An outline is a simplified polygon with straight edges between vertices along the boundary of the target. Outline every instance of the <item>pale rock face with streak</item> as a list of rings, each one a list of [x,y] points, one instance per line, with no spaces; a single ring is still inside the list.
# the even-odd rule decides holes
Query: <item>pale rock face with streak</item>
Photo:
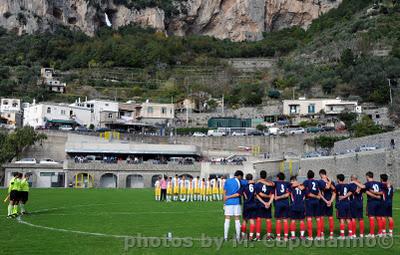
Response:
[[[271,31],[293,26],[300,26],[306,28],[315,18],[340,4],[343,0],[188,0],[180,4],[176,4],[178,13],[168,18],[164,11],[158,8],[130,9],[123,5],[117,5],[111,0],[4,0],[0,1],[0,26],[19,34],[50,31],[54,31],[56,23],[75,29],[80,30],[89,35],[93,35],[101,26],[106,26],[105,15],[106,12],[114,29],[133,23],[146,27],[151,27],[163,33],[183,36],[192,34],[207,35],[222,39],[230,39],[234,41],[252,41],[262,39],[262,32]]]

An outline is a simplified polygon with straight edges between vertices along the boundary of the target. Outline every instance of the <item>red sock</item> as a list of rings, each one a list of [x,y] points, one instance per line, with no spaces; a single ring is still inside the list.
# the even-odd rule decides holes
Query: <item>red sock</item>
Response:
[[[334,219],[331,215],[331,217],[329,217],[329,228],[330,234],[333,234],[334,230]]]
[[[343,237],[344,237],[345,233],[344,234],[345,230],[345,224],[344,223],[340,223],[340,236]]]
[[[315,236],[320,237],[321,235],[321,217],[317,217],[316,219],[317,223],[317,235]]]
[[[291,232],[295,232],[296,230],[296,223],[293,219],[291,222],[290,229]]]
[[[356,219],[352,219],[352,229],[353,235],[356,235],[356,230],[357,232],[356,228],[357,230],[356,225],[357,227],[357,223]]]
[[[271,219],[267,219],[266,222],[267,233],[269,236],[272,232],[272,223]]]
[[[288,220],[285,219],[283,222],[284,224],[284,236],[287,237],[288,237],[289,231],[289,227]]]
[[[353,224],[352,220],[348,220],[347,222],[348,230],[348,236],[352,236],[353,234]]]
[[[308,218],[307,219],[307,223],[308,231],[307,229],[308,235],[311,239],[313,235],[312,230],[312,226],[313,228],[312,223],[312,218],[310,217]]]
[[[386,233],[386,227],[387,221],[385,217],[381,217],[382,226],[381,229],[383,233]]]
[[[301,233],[304,233],[305,229],[305,223],[303,219],[301,222],[300,220],[300,229]]]
[[[320,220],[320,228],[321,236],[323,232],[324,233],[325,226],[324,217],[321,217]]]
[[[254,224],[250,224],[250,236],[253,236],[254,235],[255,225]]]
[[[242,233],[246,233],[246,226],[247,228],[246,224],[247,225],[244,221],[241,226],[241,231]]]
[[[259,237],[261,232],[261,218],[257,218],[256,221],[256,233],[257,237]]]
[[[281,220],[276,220],[276,231],[277,237],[280,237],[281,229]]]
[[[370,232],[370,235],[374,235],[375,226],[375,222],[374,217],[369,217]]]
[[[382,218],[381,217],[377,217],[378,229],[378,234],[382,234]]]
[[[365,220],[361,219],[359,221],[359,229],[360,235],[364,235],[364,231],[365,227],[364,225],[364,221]]]
[[[393,218],[389,218],[389,230],[391,230],[391,233],[393,231],[394,227],[394,222]]]

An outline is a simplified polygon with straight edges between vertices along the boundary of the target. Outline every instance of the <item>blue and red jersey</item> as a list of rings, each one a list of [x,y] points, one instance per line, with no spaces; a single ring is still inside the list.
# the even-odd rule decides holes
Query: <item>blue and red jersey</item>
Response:
[[[391,202],[393,199],[393,187],[391,184],[390,186],[385,183],[383,183],[383,197],[384,201],[389,202]]]
[[[242,190],[243,200],[244,207],[249,208],[253,208],[256,206],[255,189],[255,184],[253,183],[248,183],[247,185],[243,186]]]
[[[380,182],[375,181],[365,182],[365,187],[366,191],[377,192],[383,192],[383,184]],[[380,201],[380,199],[375,198],[368,195],[367,194],[368,201]]]
[[[290,183],[285,181],[279,181],[281,180],[273,182],[275,183],[275,195],[277,196],[281,196],[286,194],[289,193],[289,189],[290,189],[291,185]],[[285,199],[281,199],[274,201],[277,203],[288,203],[289,199],[288,201],[289,198],[283,198]]]
[[[274,187],[268,186],[260,182],[255,184],[255,192],[257,195],[261,193],[267,195],[271,196],[270,195],[274,194]],[[264,201],[265,202],[269,202],[270,200],[270,198],[264,198],[260,196]],[[257,204],[262,207],[264,207],[264,206],[257,198]]]
[[[304,181],[303,184],[306,190],[308,196],[308,194],[318,195],[320,191],[325,189],[326,185],[325,181],[312,179],[308,179]],[[317,198],[307,197],[307,199],[313,199],[317,200]]]
[[[292,187],[289,188],[290,196],[290,204],[292,208],[300,208],[298,209],[304,208],[304,201],[307,194],[305,189],[303,190],[297,187],[294,188]]]
[[[343,203],[350,202],[350,197],[346,198],[348,199],[339,200],[340,195],[341,196],[346,196],[350,191],[351,193],[350,189],[349,184],[340,184],[340,183],[335,185],[336,193],[337,194],[336,201],[338,203]]]

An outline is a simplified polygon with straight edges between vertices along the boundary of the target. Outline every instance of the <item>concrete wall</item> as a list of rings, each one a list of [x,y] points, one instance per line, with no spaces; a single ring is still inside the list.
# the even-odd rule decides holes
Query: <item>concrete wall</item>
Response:
[[[341,173],[348,177],[353,174],[358,175],[361,181],[365,181],[365,176],[366,172],[371,171],[373,172],[378,180],[381,173],[387,173],[390,177],[390,179],[396,187],[400,187],[400,175],[399,177],[400,163],[399,158],[400,154],[400,150],[386,150],[382,149],[380,150],[367,152],[355,153],[343,155],[317,158],[303,159],[300,162],[300,167],[299,176],[306,176],[307,170],[313,170],[318,176],[318,171],[323,168],[327,170],[329,176],[335,180],[336,180],[336,175]]]
[[[390,149],[390,143],[391,139],[395,139],[395,147],[396,149],[400,147],[400,129],[395,131],[369,136],[357,138],[348,139],[341,141],[336,142],[333,149],[333,152],[337,153],[346,152],[346,150],[354,150],[354,149],[363,145],[373,146],[377,146],[380,148],[385,148]]]

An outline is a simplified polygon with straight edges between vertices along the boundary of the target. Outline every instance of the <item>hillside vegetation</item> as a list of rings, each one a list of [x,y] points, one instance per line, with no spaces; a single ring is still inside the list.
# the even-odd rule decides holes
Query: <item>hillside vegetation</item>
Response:
[[[141,100],[152,98],[161,101],[177,100],[184,97],[189,93],[206,92],[215,97],[221,97],[224,93],[227,105],[235,107],[243,105],[255,106],[272,99],[292,97],[294,91],[295,95],[331,96],[339,96],[386,104],[389,100],[388,78],[397,79],[400,73],[400,7],[393,5],[392,1],[387,1],[371,15],[367,15],[367,9],[372,7],[373,0],[344,0],[338,9],[332,10],[315,20],[307,31],[297,27],[265,34],[263,40],[256,42],[233,42],[204,36],[168,37],[151,29],[146,29],[130,26],[114,31],[105,28],[92,38],[86,36],[82,33],[61,28],[54,34],[43,34],[19,36],[0,30],[0,96],[20,96],[29,99],[34,97],[40,100],[71,100],[78,95],[84,95],[123,99],[134,98]],[[65,72],[64,79],[69,83],[68,95],[49,95],[35,85],[41,66],[50,66]],[[251,58],[262,57],[274,58],[278,61],[274,68],[246,75],[227,66],[224,59],[229,58]],[[121,4],[128,4],[133,2],[121,0]]]

